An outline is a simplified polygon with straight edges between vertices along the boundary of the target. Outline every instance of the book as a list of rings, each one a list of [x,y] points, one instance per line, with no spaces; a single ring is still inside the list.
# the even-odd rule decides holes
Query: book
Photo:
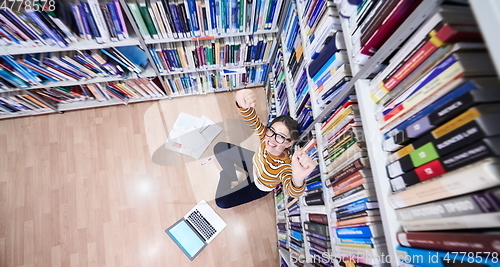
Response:
[[[398,232],[396,235],[397,240],[402,246],[433,250],[439,250],[463,252],[474,252],[485,253],[500,252],[498,246],[495,245],[499,238],[499,233],[497,232],[480,233],[472,232]]]
[[[433,160],[448,154],[456,150],[461,146],[465,146],[479,140],[484,137],[493,136],[499,134],[492,126],[497,118],[496,104],[484,104],[470,109],[424,136],[414,141],[405,148],[405,150],[397,154],[404,155],[388,165],[387,169],[390,177],[394,177]],[[396,159],[397,155],[390,157]]]
[[[408,188],[404,191],[395,194],[389,197],[390,204],[395,208],[402,208],[410,206],[468,193],[475,191],[489,188],[500,184],[498,177],[500,165],[498,158],[488,158],[475,163],[445,174],[438,178],[430,180],[425,183],[416,184]]]
[[[499,95],[497,90],[488,90],[491,89],[500,88],[500,84],[496,78],[472,79],[465,82],[454,90],[436,101],[418,113],[419,115],[413,117],[403,125],[398,127],[398,131],[391,134],[388,139],[384,140],[383,146],[385,151],[395,151],[402,148],[405,145],[462,113],[470,107],[483,103],[495,102],[499,100]],[[394,155],[398,158],[404,156],[397,151]],[[391,157],[391,161],[396,160]]]
[[[402,115],[408,112],[408,108],[414,107],[424,100],[428,103],[433,103],[426,97],[431,94],[436,99],[443,96],[447,93],[454,89],[460,84],[460,80],[466,77],[483,76],[487,76],[494,75],[494,70],[493,65],[486,53],[482,52],[474,53],[476,52],[457,52],[452,54],[439,63],[434,69],[425,75],[416,83],[403,94],[385,106],[382,112],[378,114],[380,117],[380,125],[384,125],[389,123],[397,117]],[[475,59],[480,59],[484,60],[481,65],[474,66]]]

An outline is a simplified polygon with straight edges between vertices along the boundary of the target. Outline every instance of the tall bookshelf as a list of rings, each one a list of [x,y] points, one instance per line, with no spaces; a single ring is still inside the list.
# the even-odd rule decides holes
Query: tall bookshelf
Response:
[[[6,34],[13,33],[9,30],[2,29],[0,56],[10,55],[17,59],[29,56],[42,57],[46,55],[72,55],[80,52],[98,53],[102,49],[114,49],[120,47],[136,46],[146,53],[147,65],[140,73],[129,72],[125,75],[108,75],[87,79],[70,79],[54,82],[45,82],[24,88],[16,87],[8,89],[0,89],[1,96],[7,97],[9,105],[14,103],[10,97],[18,99],[20,95],[27,95],[39,101],[38,106],[31,102],[29,106],[15,102],[20,110],[8,109],[0,115],[0,119],[68,111],[73,110],[139,102],[234,90],[255,87],[264,85],[268,75],[268,65],[274,58],[276,47],[275,39],[280,29],[280,11],[283,5],[283,0],[244,1],[192,0],[176,1],[154,0],[96,0],[74,1],[65,0],[57,3],[58,13],[51,6],[52,16],[67,27],[73,37],[66,45],[51,44],[27,46],[7,44]],[[49,25],[48,30],[31,21],[24,12],[15,12],[22,19],[17,29],[28,36],[29,41],[36,40],[35,32],[46,40],[55,39],[45,31],[60,32],[59,37],[66,34],[58,24]],[[78,19],[85,12],[83,3],[90,3],[89,12],[93,14],[92,6],[101,6],[104,26],[96,21],[97,31],[108,33],[112,39],[119,31],[114,29],[126,27],[128,36],[111,41],[101,41],[96,36],[87,17]],[[103,99],[94,99],[90,91],[85,91],[91,95],[86,100],[68,99],[47,98],[45,94],[41,97],[35,89],[52,90],[57,87],[70,92],[75,95],[83,95],[83,91],[71,91],[82,86],[86,88],[91,85],[96,85]],[[121,98],[112,97],[110,91],[105,91],[110,84],[114,85],[133,79],[128,91],[119,91]],[[111,7],[105,4],[112,4],[120,7],[122,21],[111,12]],[[194,30],[195,21],[201,27],[199,32]],[[105,17],[113,22],[106,24]],[[24,22],[29,24],[25,27],[20,26]],[[17,10],[23,10],[24,6],[19,6]],[[86,19],[87,29],[82,23]],[[109,30],[103,31],[100,27],[104,27]],[[113,16],[107,18],[107,12]],[[172,17],[174,8],[176,16]],[[214,15],[209,15],[213,9]]]
[[[340,89],[328,104],[322,107],[315,106],[319,98],[315,91],[314,82],[308,74],[309,95],[311,93],[313,122],[304,129],[300,141],[309,140],[312,135],[316,138],[319,163],[322,175],[324,205],[308,206],[301,201],[302,223],[308,221],[308,214],[313,213],[324,214],[328,216],[328,226],[333,249],[338,241],[335,231],[336,218],[331,213],[335,203],[331,201],[330,188],[326,187],[328,180],[325,159],[322,154],[324,142],[321,127],[332,115],[335,111],[349,96],[353,96],[359,107],[359,115],[361,119],[366,151],[380,213],[381,229],[385,242],[385,246],[380,246],[382,252],[388,256],[383,263],[379,262],[373,266],[405,266],[409,264],[398,260],[404,253],[399,247],[397,233],[405,231],[398,219],[397,197],[400,191],[393,192],[386,167],[390,153],[383,150],[381,146],[385,139],[374,115],[380,107],[370,96],[370,90],[373,86],[370,82],[384,67],[390,64],[390,60],[407,42],[421,26],[425,24],[434,13],[435,9],[444,2],[436,0],[422,0],[391,33],[373,55],[362,58],[354,57],[360,47],[353,47],[352,33],[356,25],[356,16],[338,16],[341,24],[341,32],[345,42],[345,49],[347,53],[351,79]],[[470,0],[470,6],[481,32],[496,71],[494,75],[497,79],[500,72],[500,57],[496,46],[499,37],[495,33],[500,25],[498,18],[500,10],[500,5],[495,1]],[[376,1],[337,1],[327,1],[327,6],[335,11],[359,14],[365,9],[369,11],[370,7],[362,6],[368,4],[375,6]],[[303,34],[306,23],[302,14],[308,7],[322,1],[297,1],[293,4],[297,7],[300,28],[305,57],[305,69],[312,62],[311,53],[308,49],[307,37]],[[338,259],[327,264],[319,264],[314,266],[347,266],[342,260],[338,250],[334,249],[328,253]],[[294,110],[295,97],[293,85],[287,80],[287,90],[292,91],[289,95],[290,111]],[[432,201],[415,204],[417,205],[436,203],[444,199],[454,199],[449,197],[438,197]],[[312,264],[314,260],[306,247],[306,261]],[[498,231],[500,227],[499,223],[484,230]],[[491,189],[499,184],[494,182],[481,189]],[[446,172],[444,175],[432,178],[434,182],[443,177],[448,177]],[[355,2],[359,2],[359,6],[349,6]],[[280,115],[280,109],[278,104],[277,115]],[[466,193],[457,193],[456,198]],[[284,62],[288,56],[284,53]],[[458,168],[455,174],[463,170]],[[481,234],[476,237],[481,240]],[[414,265],[419,266],[415,261]],[[439,264],[435,266],[445,266]]]

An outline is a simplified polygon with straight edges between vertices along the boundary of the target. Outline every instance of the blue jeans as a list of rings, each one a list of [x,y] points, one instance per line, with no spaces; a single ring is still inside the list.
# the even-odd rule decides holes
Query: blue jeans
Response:
[[[255,153],[255,152],[242,148],[236,145],[224,142],[219,142],[214,147],[214,154],[222,169],[216,193],[215,201],[217,206],[224,209],[230,208],[247,203],[260,198],[268,194],[270,192],[265,192],[258,189],[254,183],[253,166],[252,159]],[[242,181],[235,187],[231,188],[231,182],[238,181],[235,165],[242,168],[249,174],[246,181]]]

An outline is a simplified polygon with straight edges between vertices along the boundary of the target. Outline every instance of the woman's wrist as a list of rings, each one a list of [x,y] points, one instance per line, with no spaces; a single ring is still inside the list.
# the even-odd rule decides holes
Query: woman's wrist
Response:
[[[304,184],[305,180],[303,179],[299,179],[301,180],[296,181],[296,179],[292,179],[292,184],[297,188],[301,188]]]

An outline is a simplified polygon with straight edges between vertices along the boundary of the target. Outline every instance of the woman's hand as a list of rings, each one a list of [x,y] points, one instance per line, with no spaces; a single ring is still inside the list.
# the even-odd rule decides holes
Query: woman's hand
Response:
[[[255,107],[256,99],[257,99],[253,90],[249,89],[241,89],[243,90],[238,90],[236,94],[235,99],[239,107],[246,109],[250,107],[254,108]]]
[[[298,150],[293,153],[292,159],[292,174],[293,184],[297,187],[302,186],[305,180],[312,172],[318,164],[312,159],[303,151]]]

